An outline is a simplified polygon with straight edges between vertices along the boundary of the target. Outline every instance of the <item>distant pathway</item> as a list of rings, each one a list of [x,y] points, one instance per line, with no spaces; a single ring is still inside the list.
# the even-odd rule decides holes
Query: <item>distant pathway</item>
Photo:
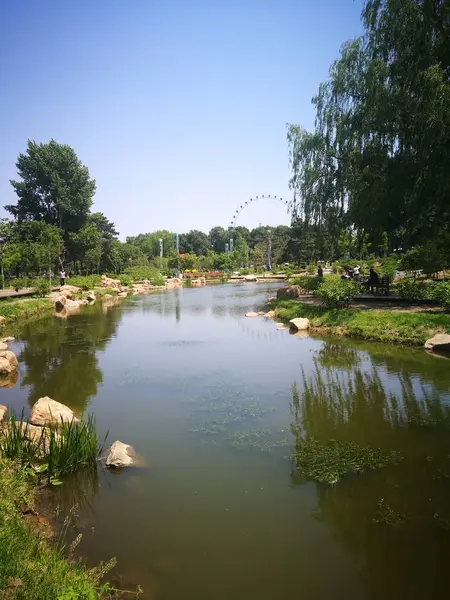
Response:
[[[0,299],[5,298],[17,298],[29,296],[35,294],[35,288],[25,288],[21,289],[17,292],[11,289],[0,290]],[[57,287],[53,287],[52,290],[55,291],[59,290],[59,286]]]

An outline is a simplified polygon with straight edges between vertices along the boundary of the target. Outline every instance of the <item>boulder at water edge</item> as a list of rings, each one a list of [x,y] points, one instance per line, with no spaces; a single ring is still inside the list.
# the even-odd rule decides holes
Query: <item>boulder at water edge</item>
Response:
[[[0,424],[3,420],[4,416],[6,413],[8,409],[7,408],[5,405],[0,404]]]
[[[295,318],[289,321],[290,327],[291,329],[295,331],[299,331],[308,330],[310,326],[310,323],[308,318]]]
[[[425,349],[433,351],[450,351],[450,334],[441,333],[436,335],[425,342]]]
[[[15,338],[10,336],[8,337],[6,337],[1,340],[3,343],[7,343],[14,342],[15,340]]]
[[[245,315],[245,317],[250,317],[250,318],[254,317],[258,317],[259,316],[258,312],[247,312]]]
[[[29,422],[34,425],[43,426],[47,424],[59,425],[63,422],[67,423],[78,420],[75,416],[72,410],[63,404],[53,400],[48,397],[42,397],[32,407]]]
[[[265,318],[270,319],[274,319],[276,315],[275,312],[276,311],[271,310],[264,314]]]
[[[60,287],[60,294],[66,296],[66,298],[72,299],[74,295],[75,295],[81,291],[81,288],[76,286],[68,285],[64,285]]]
[[[63,310],[67,302],[67,297],[64,295],[62,294],[56,299],[55,304],[55,309],[58,311]]]
[[[0,351],[3,351],[8,349],[8,347],[6,343],[2,342],[0,342]]]
[[[118,440],[117,440],[110,447],[106,461],[106,466],[110,468],[121,468],[131,466],[134,464],[134,459],[136,455],[135,451],[133,447]]]
[[[0,376],[6,376],[13,372],[17,370],[18,364],[17,357],[12,351],[8,350],[2,350],[0,353]]]
[[[96,300],[96,296],[94,292],[93,291],[89,291],[86,297],[89,302],[95,302]]]
[[[302,289],[300,286],[296,285],[291,285],[293,286],[288,286],[280,288],[277,291],[277,299],[288,298],[295,298],[293,299],[300,297],[302,294]]]

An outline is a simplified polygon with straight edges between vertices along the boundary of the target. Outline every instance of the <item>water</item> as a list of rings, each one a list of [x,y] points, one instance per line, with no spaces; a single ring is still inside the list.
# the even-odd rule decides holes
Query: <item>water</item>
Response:
[[[119,564],[111,576],[125,589],[142,584],[147,599],[232,600],[293,598],[312,599],[401,599],[442,597],[447,589],[447,565],[450,554],[450,362],[414,349],[342,340],[298,339],[262,318],[244,318],[245,311],[259,310],[277,286],[249,284],[178,290],[135,298],[103,311],[100,305],[63,321],[51,316],[27,326],[13,348],[20,360],[19,384],[1,391],[1,400],[19,412],[45,394],[75,409],[95,414],[100,433],[132,444],[145,461],[147,467],[113,474],[100,469],[98,477],[77,476],[54,491],[54,502],[66,510],[75,502],[79,506],[74,531],[84,533],[79,550],[92,565],[116,555]],[[300,436],[313,436],[322,442],[331,438],[402,453],[400,464],[343,478],[335,485],[320,484],[303,476],[289,458]]]

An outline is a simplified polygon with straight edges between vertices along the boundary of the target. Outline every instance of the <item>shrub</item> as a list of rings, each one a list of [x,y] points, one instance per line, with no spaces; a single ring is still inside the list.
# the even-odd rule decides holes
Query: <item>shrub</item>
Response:
[[[36,295],[39,297],[44,297],[48,295],[51,291],[51,288],[49,280],[45,279],[37,279],[34,283],[34,287]]]
[[[315,292],[323,282],[323,278],[306,276],[300,276],[302,277],[297,277],[290,280],[289,283],[292,285],[298,285],[306,291],[309,292]]]
[[[446,281],[435,284],[432,288],[429,293],[431,298],[441,305],[447,310],[450,310],[450,281]]]
[[[149,265],[138,266],[128,267],[125,271],[125,275],[127,275],[134,281],[150,280],[150,281],[160,274],[156,269],[156,268]]]
[[[357,288],[352,280],[343,280],[338,276],[331,275],[324,278],[322,283],[317,289],[316,293],[327,306],[342,307],[348,306],[348,304],[357,296]]]
[[[401,280],[396,284],[395,288],[397,293],[401,298],[412,301],[418,301],[422,300],[429,299],[431,294],[431,285],[424,282],[405,278]]]
[[[88,276],[77,276],[67,279],[67,283],[74,286],[79,287],[84,291],[88,291],[95,287],[100,286],[101,282],[101,275],[90,275]]]
[[[128,274],[121,274],[117,276],[123,286],[128,286],[132,285],[133,281],[132,277]]]
[[[22,278],[17,278],[12,280],[10,284],[12,288],[16,290],[17,291],[27,288],[28,284],[28,278],[24,277]]]
[[[317,268],[316,265],[312,264],[309,264],[306,268],[307,272],[311,275],[313,275],[317,272]]]
[[[165,281],[162,275],[158,274],[151,279],[151,283],[156,286],[163,286],[165,285]]]

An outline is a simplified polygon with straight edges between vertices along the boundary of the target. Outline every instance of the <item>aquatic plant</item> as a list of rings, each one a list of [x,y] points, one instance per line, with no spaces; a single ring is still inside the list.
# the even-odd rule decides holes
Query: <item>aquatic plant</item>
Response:
[[[391,525],[401,525],[406,520],[406,516],[398,512],[394,509],[386,502],[384,498],[381,498],[378,502],[377,506],[378,508],[378,513],[377,517],[372,521],[378,524]]]
[[[281,430],[273,431],[265,429],[258,430],[251,430],[234,432],[227,440],[230,441],[232,446],[239,449],[247,449],[251,448],[258,449],[265,452],[271,452],[274,448],[286,447],[290,445],[290,443],[285,434],[286,434],[285,430]],[[281,439],[279,434],[283,434]]]
[[[308,439],[298,438],[292,458],[297,469],[305,475],[322,483],[335,484],[344,476],[350,473],[361,473],[367,470],[379,469],[399,462],[401,455],[393,450],[385,452],[381,450],[359,445],[352,442],[344,442],[332,439],[322,443],[312,437]]]
[[[10,419],[6,420],[0,432],[0,455],[4,457],[18,462],[24,466],[32,465],[34,472],[40,475],[45,473],[49,483],[59,484],[59,477],[86,467],[95,467],[99,455],[102,451],[104,442],[100,445],[96,431],[94,418],[90,415],[87,420],[79,421],[63,422],[57,426],[53,425],[41,428],[40,432],[34,427],[25,422],[23,412],[19,421],[12,412]]]

